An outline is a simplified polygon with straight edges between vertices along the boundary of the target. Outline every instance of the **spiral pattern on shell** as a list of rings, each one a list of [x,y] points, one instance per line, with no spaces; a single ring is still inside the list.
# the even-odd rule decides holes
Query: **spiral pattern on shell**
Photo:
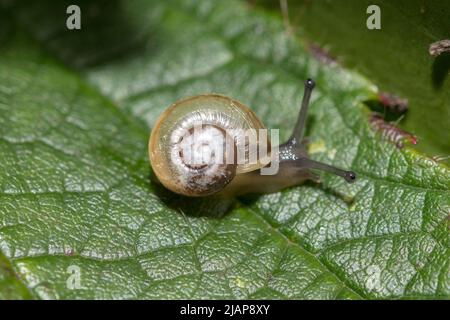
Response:
[[[152,132],[149,144],[149,155],[153,170],[161,183],[167,188],[177,193],[189,196],[203,196],[216,193],[224,189],[237,174],[258,169],[268,162],[247,163],[243,161],[238,161],[238,148],[244,148],[247,157],[250,149],[246,144],[250,143],[241,134],[244,130],[255,129],[255,135],[258,129],[264,129],[263,125],[253,112],[247,107],[235,100],[219,95],[201,95],[179,101],[167,109],[159,118]]]

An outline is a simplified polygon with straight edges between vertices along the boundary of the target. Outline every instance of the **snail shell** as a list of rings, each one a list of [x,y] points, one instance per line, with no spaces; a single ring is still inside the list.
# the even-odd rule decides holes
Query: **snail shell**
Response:
[[[270,162],[270,152],[263,159],[257,159],[258,155],[250,154],[260,149],[259,145],[263,142],[269,151],[271,141],[261,141],[259,135],[259,129],[266,129],[251,109],[236,100],[217,94],[208,94],[195,96],[181,100],[170,106],[158,119],[152,131],[149,143],[149,155],[153,170],[160,182],[171,191],[188,196],[204,196],[216,193],[224,189],[233,179],[237,175],[259,169]],[[257,143],[257,148],[250,148],[250,143]],[[256,163],[247,160],[256,157]]]

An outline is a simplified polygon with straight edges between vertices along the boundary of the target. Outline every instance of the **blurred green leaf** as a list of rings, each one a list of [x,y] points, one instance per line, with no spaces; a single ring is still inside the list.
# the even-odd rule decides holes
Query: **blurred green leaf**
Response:
[[[7,259],[0,253],[0,300],[25,299],[31,299],[32,297],[31,293],[25,285],[21,282],[20,275],[15,272]]]
[[[309,56],[301,45],[286,32],[280,19],[250,8],[240,1],[163,1],[79,2],[83,14],[82,31],[68,31],[65,27],[65,9],[69,2],[51,1],[8,3],[0,30],[11,30],[0,35],[0,243],[0,247],[10,268],[32,295],[39,298],[347,298],[450,298],[448,214],[450,205],[450,173],[446,168],[408,148],[400,150],[371,130],[367,121],[368,111],[362,102],[375,96],[374,86],[356,73],[322,65]],[[240,198],[231,203],[207,199],[187,199],[174,195],[152,182],[147,156],[147,138],[156,118],[169,104],[184,96],[213,91],[234,97],[251,106],[270,128],[280,128],[285,139],[293,127],[302,93],[302,82],[309,76],[316,80],[319,88],[314,92],[308,128],[311,157],[357,171],[360,180],[350,186],[334,176],[323,175],[321,184],[307,184],[273,194]],[[80,287],[73,286],[74,276],[78,276]]]
[[[393,93],[408,100],[410,109],[406,117],[400,122],[401,127],[419,136],[418,149],[432,156],[450,156],[450,53],[443,54],[435,58],[429,54],[429,46],[436,41],[450,38],[450,1],[399,0],[393,1],[386,0],[372,1],[368,0],[358,1],[337,0],[333,1],[304,1],[288,1],[288,14],[291,25],[299,36],[321,46],[346,67],[354,68],[369,78],[383,91]],[[371,4],[376,4],[380,7],[381,17],[381,30],[369,30],[366,26],[366,19],[370,16],[365,11]],[[272,9],[281,16],[279,1],[256,0],[256,2]]]

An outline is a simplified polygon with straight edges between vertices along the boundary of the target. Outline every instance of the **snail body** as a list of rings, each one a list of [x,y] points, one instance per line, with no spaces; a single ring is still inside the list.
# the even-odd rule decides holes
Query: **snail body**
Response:
[[[309,170],[316,169],[328,171],[344,177],[350,183],[356,178],[354,173],[329,166],[309,159],[302,141],[304,124],[310,96],[315,83],[311,80],[305,82],[305,92],[299,117],[293,134],[289,140],[273,149],[263,124],[251,109],[238,101],[221,95],[213,94],[200,95],[181,100],[170,106],[158,119],[151,133],[149,144],[149,157],[154,172],[160,182],[168,189],[179,194],[196,197],[214,195],[232,196],[247,193],[261,193],[274,192],[290,186],[298,184],[307,179],[315,179],[316,175]],[[278,169],[276,173],[268,175],[265,170],[276,162]]]

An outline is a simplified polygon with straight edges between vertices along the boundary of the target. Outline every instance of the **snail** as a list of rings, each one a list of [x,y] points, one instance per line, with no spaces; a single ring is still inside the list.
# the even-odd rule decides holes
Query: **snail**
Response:
[[[222,95],[214,94],[204,94],[180,100],[169,107],[158,119],[151,133],[149,144],[149,156],[153,171],[158,179],[167,189],[182,195],[196,197],[213,195],[234,196],[249,193],[270,193],[299,184],[308,179],[317,180],[318,176],[310,170],[315,169],[328,172],[343,177],[348,183],[355,182],[356,176],[354,172],[344,170],[310,159],[307,154],[303,137],[303,132],[312,91],[315,85],[314,80],[308,79],[305,83],[305,89],[300,110],[295,127],[291,136],[285,143],[272,146],[262,123],[251,109],[238,101]],[[269,167],[276,167],[275,173],[267,173]]]

